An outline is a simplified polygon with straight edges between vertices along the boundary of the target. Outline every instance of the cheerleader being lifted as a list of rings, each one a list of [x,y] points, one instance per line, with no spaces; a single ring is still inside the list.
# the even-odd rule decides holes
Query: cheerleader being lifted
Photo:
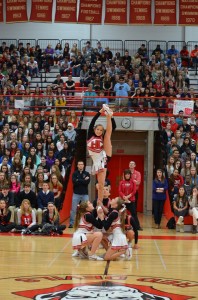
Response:
[[[102,108],[93,118],[91,122],[89,127],[88,134],[87,146],[89,154],[92,159],[93,163],[92,170],[92,174],[97,174],[98,186],[98,199],[97,204],[100,205],[103,199],[103,190],[105,181],[107,165],[108,161],[112,155],[112,149],[111,138],[112,130],[115,130],[116,124],[114,119],[112,110],[104,103]],[[103,125],[99,124],[95,125],[95,123],[102,113],[105,113],[107,122],[106,129],[104,129]]]

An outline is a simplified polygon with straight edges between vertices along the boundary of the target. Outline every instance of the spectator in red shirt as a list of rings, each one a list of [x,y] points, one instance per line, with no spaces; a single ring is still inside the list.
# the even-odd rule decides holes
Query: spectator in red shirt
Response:
[[[182,66],[185,67],[189,67],[190,63],[189,51],[187,50],[187,46],[183,46],[183,48],[180,52],[181,62],[182,60]]]
[[[124,179],[120,181],[119,186],[119,195],[121,198],[125,203],[127,209],[133,217],[136,223],[138,229],[140,230],[140,226],[137,214],[135,199],[136,188],[136,184],[137,183],[133,182],[131,173],[130,169],[126,169],[124,172]]]
[[[164,130],[166,127],[169,122],[169,117],[165,115],[163,121],[162,119],[161,124]]]
[[[179,125],[176,123],[176,120],[174,116],[173,115],[170,119],[171,126],[171,130],[174,134],[175,132],[178,128]]]
[[[196,65],[198,61],[198,45],[195,45],[194,49],[192,50],[190,55],[194,66],[195,63]]]

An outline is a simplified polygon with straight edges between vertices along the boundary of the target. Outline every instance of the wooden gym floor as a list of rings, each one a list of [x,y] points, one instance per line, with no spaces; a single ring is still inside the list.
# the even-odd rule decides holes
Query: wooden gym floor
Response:
[[[167,221],[163,218],[162,229],[156,229],[152,228],[152,218],[147,216],[139,215],[144,231],[139,232],[139,249],[133,251],[133,257],[131,261],[127,261],[121,260],[112,262],[98,261],[89,261],[71,257],[72,251],[71,243],[72,229],[66,229],[64,235],[60,237],[27,236],[10,234],[0,234],[0,300],[27,299],[44,300],[83,299],[97,299],[101,300],[114,299],[142,299],[146,300],[155,299],[160,300],[164,299],[169,300],[198,299],[198,234],[194,235],[190,233],[176,233],[175,230],[169,230],[164,227]],[[103,249],[98,251],[102,253]]]

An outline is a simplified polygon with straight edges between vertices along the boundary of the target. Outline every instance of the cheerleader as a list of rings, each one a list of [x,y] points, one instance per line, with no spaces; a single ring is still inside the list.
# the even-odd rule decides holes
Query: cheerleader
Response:
[[[108,214],[110,209],[111,203],[110,205],[111,201],[112,200],[108,197],[110,196],[109,186],[105,186],[103,190],[103,197],[104,197],[102,202],[98,200],[93,201],[93,205],[95,209],[96,208],[94,211],[94,215],[97,219],[97,209],[102,209],[104,213],[104,218],[107,217]],[[109,240],[108,238],[111,233],[111,231],[110,229],[107,233],[103,228],[102,230],[96,229],[94,230],[98,231],[102,231],[103,235],[103,236],[100,247],[98,248],[104,248],[106,251],[108,248],[109,244]]]
[[[104,260],[114,260],[118,257],[123,254],[126,254],[127,259],[131,258],[131,256],[128,250],[128,245],[125,233],[124,232],[125,226],[125,222],[124,213],[126,209],[123,201],[118,197],[117,197],[111,200],[111,207],[112,211],[111,212],[105,220],[103,220],[103,226],[106,231],[111,228],[112,232],[112,239],[111,244],[108,249],[104,257]],[[98,217],[101,218],[104,214],[102,210],[98,210]]]
[[[92,173],[97,174],[98,186],[98,198],[101,202],[103,198],[103,189],[105,181],[106,175],[106,165],[107,161],[112,155],[112,151],[111,136],[112,132],[116,127],[115,121],[112,117],[113,113],[107,105],[103,104],[103,108],[94,116],[91,122],[89,127],[88,134],[87,146],[88,150],[93,162]],[[104,127],[100,124],[95,125],[96,121],[103,112],[105,112],[107,121],[106,131],[104,133]]]
[[[95,254],[96,250],[97,250],[102,239],[102,232],[95,232],[93,231],[94,227],[101,229],[102,229],[103,223],[102,225],[103,216],[101,216],[101,219],[96,220],[92,213],[94,209],[93,204],[89,201],[84,201],[79,205],[77,206],[76,219],[75,217],[74,229],[75,231],[73,235],[72,243],[73,249],[77,249],[78,251],[71,256],[75,257],[73,256],[79,256],[83,258],[87,258],[90,260],[102,260],[104,259],[100,257]],[[89,255],[86,248],[86,246],[88,246],[91,245],[91,249]]]

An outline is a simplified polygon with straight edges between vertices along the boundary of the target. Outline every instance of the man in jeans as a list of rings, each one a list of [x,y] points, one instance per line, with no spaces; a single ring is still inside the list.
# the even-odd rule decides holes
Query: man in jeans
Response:
[[[80,202],[85,201],[86,201],[89,199],[88,194],[88,185],[90,181],[90,174],[84,170],[84,162],[82,161],[78,161],[77,165],[77,169],[73,174],[72,176],[73,188],[72,207],[70,213],[70,223],[69,228],[73,228],[76,212],[77,206]]]
[[[139,187],[141,182],[141,173],[135,169],[136,165],[137,164],[133,161],[132,160],[129,164],[129,168],[131,172],[131,180],[135,183],[136,187],[135,199],[136,207],[136,212],[137,210],[138,194]],[[143,230],[139,223],[139,220],[138,223],[138,230]]]

